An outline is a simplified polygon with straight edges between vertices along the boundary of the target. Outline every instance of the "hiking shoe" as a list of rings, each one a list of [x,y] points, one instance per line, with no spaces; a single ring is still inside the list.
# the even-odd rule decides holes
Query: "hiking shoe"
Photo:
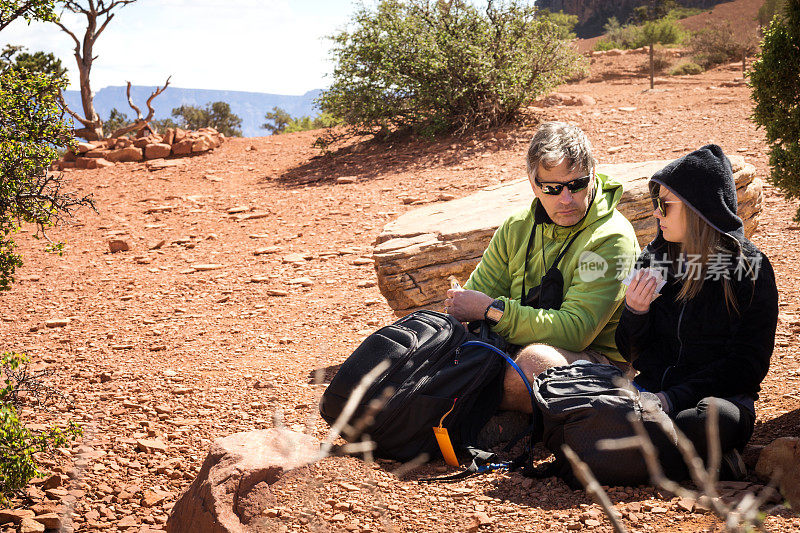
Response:
[[[505,443],[510,441],[529,427],[531,423],[531,416],[522,412],[512,411],[498,411],[485,425],[481,430],[478,436],[476,444],[480,448],[485,449],[489,449],[501,443]]]
[[[739,481],[745,478],[747,474],[747,468],[740,453],[736,448],[722,455],[719,473],[719,479],[725,481]]]

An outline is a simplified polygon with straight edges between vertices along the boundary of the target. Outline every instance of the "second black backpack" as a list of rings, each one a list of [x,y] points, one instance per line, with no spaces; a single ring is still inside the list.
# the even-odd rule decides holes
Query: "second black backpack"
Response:
[[[557,458],[541,475],[557,475],[574,488],[581,487],[562,451],[562,446],[567,444],[590,469],[600,484],[614,486],[636,485],[648,483],[649,475],[643,456],[638,448],[615,450],[599,450],[596,442],[605,439],[620,439],[636,436],[635,430],[628,418],[631,414],[642,422],[651,440],[657,449],[662,467],[681,463],[674,429],[668,434],[659,426],[662,421],[672,429],[672,423],[655,395],[621,386],[619,380],[623,378],[623,372],[615,366],[578,361],[571,365],[550,368],[535,378],[534,389],[536,401],[542,417],[542,442]],[[668,477],[675,474],[667,469]]]
[[[411,314],[369,335],[340,368],[321,398],[320,413],[329,424],[333,424],[361,379],[382,361],[388,360],[390,365],[367,390],[350,421],[355,426],[373,399],[380,398],[389,387],[392,392],[382,409],[370,420],[359,434],[344,435],[349,441],[357,441],[365,434],[376,443],[376,456],[405,461],[426,453],[433,458],[440,454],[432,428],[443,421],[456,451],[474,443],[480,430],[495,412],[502,398],[504,359],[497,351],[505,349],[505,342],[482,322],[477,330],[469,332],[458,320],[447,314],[424,310]]]

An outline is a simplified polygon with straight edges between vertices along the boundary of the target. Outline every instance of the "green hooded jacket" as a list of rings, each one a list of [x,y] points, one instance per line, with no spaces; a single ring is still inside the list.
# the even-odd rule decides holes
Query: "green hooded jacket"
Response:
[[[528,259],[528,269],[524,272],[525,253],[534,223],[534,217],[539,201],[535,198],[530,207],[507,218],[495,233],[481,259],[464,287],[504,300],[505,310],[503,317],[493,329],[510,343],[521,345],[540,343],[578,352],[591,348],[616,361],[623,361],[615,342],[615,331],[618,323],[626,288],[621,282],[632,268],[639,253],[637,238],[630,222],[615,209],[623,194],[623,186],[602,174],[598,174],[595,182],[597,192],[584,219],[573,227],[562,227],[550,222],[539,223]],[[524,273],[526,291],[539,284],[545,272],[545,264],[550,268],[561,250],[577,231],[581,231],[560,262],[559,267],[564,279],[563,302],[559,310],[546,310],[520,305]]]

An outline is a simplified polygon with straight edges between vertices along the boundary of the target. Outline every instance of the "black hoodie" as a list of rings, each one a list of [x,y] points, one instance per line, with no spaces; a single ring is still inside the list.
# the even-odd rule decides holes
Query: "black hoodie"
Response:
[[[620,352],[639,372],[634,382],[650,392],[664,392],[670,401],[673,414],[694,406],[705,397],[731,398],[744,396],[755,399],[768,370],[777,326],[778,296],[774,273],[768,258],[745,238],[742,221],[737,215],[737,196],[730,163],[718,145],[707,145],[671,163],[652,177],[650,185],[653,192],[664,186],[713,227],[729,237],[724,244],[729,253],[717,256],[723,258],[714,269],[714,280],[707,275],[700,294],[684,303],[676,298],[683,284],[673,264],[668,270],[666,284],[646,314],[636,314],[626,307],[623,311],[616,334],[616,343]],[[667,244],[659,228],[656,238],[645,248],[637,263],[638,267],[665,266]],[[730,278],[739,311],[729,310],[725,302],[722,279],[725,275]]]

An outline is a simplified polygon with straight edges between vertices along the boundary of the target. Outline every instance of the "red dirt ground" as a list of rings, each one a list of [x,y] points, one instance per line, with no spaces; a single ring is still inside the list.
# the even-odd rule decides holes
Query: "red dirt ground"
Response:
[[[412,208],[403,197],[434,203],[442,192],[462,197],[486,186],[524,176],[524,150],[537,121],[559,119],[577,122],[592,139],[599,161],[608,163],[673,158],[712,141],[754,163],[761,178],[768,174],[765,142],[752,122],[748,87],[734,83],[738,66],[725,67],[698,76],[658,79],[655,91],[637,71],[645,55],[596,59],[590,79],[559,88],[563,93],[592,95],[596,105],[534,109],[527,123],[474,137],[364,147],[334,156],[323,156],[311,146],[315,132],[250,139],[232,139],[214,152],[186,160],[185,166],[151,172],[139,163],[66,174],[71,186],[94,196],[99,211],[81,210],[68,226],[53,228],[49,237],[68,243],[63,257],[42,252],[42,244],[23,232],[18,240],[26,261],[12,290],[0,296],[2,347],[29,353],[37,366],[56,373],[48,381],[68,395],[65,404],[48,412],[26,408],[24,414],[38,425],[65,418],[80,422],[86,432],[81,448],[60,450],[50,469],[76,476],[63,493],[44,494],[37,484],[27,490],[42,509],[71,506],[76,531],[161,531],[172,504],[194,477],[213,439],[239,431],[271,427],[278,415],[288,427],[323,437],[328,429],[315,410],[325,384],[314,384],[313,371],[340,364],[369,332],[395,318],[378,290],[370,260],[373,241],[386,223]],[[479,531],[512,531],[612,530],[583,491],[573,492],[557,479],[530,481],[515,473],[498,473],[450,485],[422,485],[391,473],[398,466],[388,461],[370,465],[355,458],[330,458],[284,478],[276,486],[279,531]],[[799,434],[800,269],[800,227],[791,221],[796,208],[767,185],[760,227],[752,240],[770,256],[779,278],[781,316],[773,362],[757,405],[758,419],[753,444],[762,445],[779,436]],[[612,490],[611,499],[634,531],[719,531],[723,527],[712,515],[688,511],[652,488]],[[800,517],[781,506],[768,507],[767,531],[800,531]],[[158,438],[167,444],[165,452],[137,452],[138,438]],[[132,251],[110,254],[107,242],[113,237],[127,239]],[[146,491],[170,492],[164,501],[142,505]],[[241,206],[264,217],[241,219],[227,211]],[[70,317],[67,327],[44,328],[45,320]],[[423,474],[446,470],[436,463],[421,470]],[[197,271],[194,267],[211,264],[220,268]],[[268,246],[273,252],[253,255]]]

